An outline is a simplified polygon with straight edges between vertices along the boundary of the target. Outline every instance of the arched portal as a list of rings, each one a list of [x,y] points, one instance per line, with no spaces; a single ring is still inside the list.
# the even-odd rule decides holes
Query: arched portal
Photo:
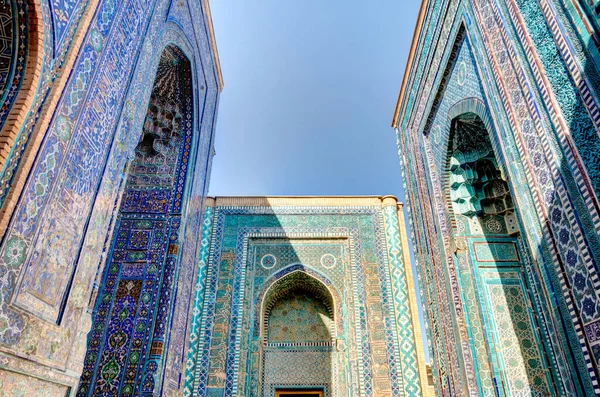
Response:
[[[161,394],[161,384],[157,376],[162,372],[170,325],[180,248],[181,217],[193,130],[193,100],[191,62],[178,47],[169,44],[161,55],[139,143],[135,150],[135,156],[130,165],[120,206],[111,249],[95,309],[92,330],[89,337],[85,366],[77,396],[113,395],[126,396],[134,395]]]
[[[514,214],[514,207],[507,183],[500,170],[483,121],[475,113],[466,113],[454,119],[452,128],[453,132],[450,159],[450,188],[453,212],[457,216],[490,221],[498,216],[502,216],[504,223],[512,223],[512,219],[504,219]],[[517,233],[517,228],[511,228],[508,234]]]
[[[39,3],[28,0],[7,0],[0,4],[0,135],[0,166],[4,166],[5,159],[8,158],[13,145],[22,126],[22,121],[31,104],[32,99],[38,87],[41,64],[43,57],[43,24],[39,23],[41,11]]]
[[[508,179],[499,166],[486,126],[480,117],[473,113],[464,113],[453,119],[448,149],[447,188],[448,207],[454,224],[452,237],[457,250],[454,255],[459,272],[463,298],[470,322],[469,327],[473,354],[477,369],[479,385],[483,393],[504,396],[533,395],[556,395],[552,373],[543,343],[542,335],[537,323],[524,262],[530,255],[522,241],[519,223],[509,185]]]
[[[28,27],[29,29],[28,12],[29,8],[28,1],[22,0],[21,1],[9,0],[0,4],[0,122],[3,124],[16,97],[25,76],[27,60],[29,36]]]
[[[291,390],[314,393],[328,396],[331,391],[333,378],[335,374],[335,345],[336,333],[335,304],[333,296],[327,287],[315,278],[302,271],[296,271],[282,278],[272,285],[264,296],[262,304],[262,375],[261,396],[274,396]]]

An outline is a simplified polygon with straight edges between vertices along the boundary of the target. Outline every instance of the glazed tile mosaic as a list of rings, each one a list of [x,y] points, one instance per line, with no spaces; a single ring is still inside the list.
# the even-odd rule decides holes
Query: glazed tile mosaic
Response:
[[[208,0],[7,0],[0,3],[0,395],[76,396],[274,396],[283,391],[316,392],[328,396],[600,396],[600,18],[600,2],[593,0],[423,0],[394,121],[432,366],[425,364],[402,205],[391,197],[206,197],[212,161],[217,107],[223,85]]]
[[[320,388],[326,396],[428,396],[429,385],[421,383],[426,379],[410,264],[402,247],[406,242],[406,234],[400,231],[398,215],[404,216],[395,198],[348,198],[350,199],[322,198],[217,198],[214,207],[205,216],[212,216],[210,236],[203,236],[211,247],[202,256],[197,288],[204,296],[196,299],[190,334],[191,354],[188,361],[185,396],[274,396],[276,391],[286,388],[309,389]]]
[[[37,2],[5,1],[0,6],[0,104],[1,148],[0,201],[3,207],[0,250],[0,390],[11,395],[27,395],[27,384],[34,385],[41,395],[173,395],[182,390],[188,316],[201,241],[191,237],[202,233],[203,207],[212,160],[216,111],[222,85],[208,3],[200,1],[140,0],[57,0]]]
[[[22,85],[25,75],[29,41],[28,33],[29,27],[27,1],[5,1],[0,7],[0,46],[1,50],[0,57],[0,129],[4,124],[8,116],[10,110]]]
[[[600,339],[596,336],[600,317],[600,282],[598,278],[600,255],[600,208],[598,200],[600,181],[599,43],[597,4],[593,2],[544,0],[444,1],[423,2],[405,76],[393,121],[397,138],[423,300],[425,304],[433,374],[437,395],[505,396],[538,395],[599,395]]]

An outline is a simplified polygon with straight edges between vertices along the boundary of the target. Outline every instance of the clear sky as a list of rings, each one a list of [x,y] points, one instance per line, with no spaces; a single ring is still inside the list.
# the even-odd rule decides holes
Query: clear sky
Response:
[[[211,9],[224,80],[224,89],[221,96],[216,134],[216,154],[213,165],[209,194],[213,196],[242,195],[394,195],[404,202],[403,191],[394,131],[390,126],[416,21],[420,0],[211,0]]]
[[[416,0],[374,0],[369,2],[348,0],[212,0],[211,8],[225,86],[220,101],[216,135],[216,150],[210,186],[210,195],[395,195],[402,200],[403,192],[394,133],[390,125],[402,78],[420,2]]]

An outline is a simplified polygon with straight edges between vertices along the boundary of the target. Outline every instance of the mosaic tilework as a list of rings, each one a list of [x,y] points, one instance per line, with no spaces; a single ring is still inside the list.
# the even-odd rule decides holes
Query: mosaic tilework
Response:
[[[91,360],[84,362],[87,333],[91,326],[90,312],[97,296],[102,296],[104,272],[112,262],[110,246],[124,220],[116,215],[122,201],[130,211],[151,210],[157,216],[174,211],[182,218],[172,223],[176,233],[164,232],[176,240],[165,252],[166,276],[157,287],[163,288],[159,304],[171,308],[164,313],[152,311],[148,314],[159,326],[149,335],[152,352],[164,352],[155,356],[157,365],[147,362],[146,373],[156,372],[144,380],[149,388],[163,388],[165,395],[181,390],[184,381],[178,382],[184,369],[187,316],[200,243],[198,238],[203,220],[201,211],[210,173],[216,111],[220,85],[204,2],[181,3],[191,17],[176,24],[165,22],[172,1],[124,1],[100,0],[89,14],[89,25],[81,26],[79,20],[89,1],[70,1],[40,2],[37,17],[43,18],[44,47],[40,87],[31,87],[35,92],[30,113],[24,122],[17,142],[3,172],[0,196],[4,199],[44,104],[55,81],[66,83],[62,92],[52,92],[51,96],[58,101],[56,112],[44,116],[44,125],[39,132],[44,138],[20,198],[0,249],[0,282],[2,286],[0,316],[0,351],[7,353],[6,367],[77,389],[78,376]],[[142,134],[153,87],[148,78],[157,72],[161,53],[168,44],[174,44],[193,61],[189,87],[194,91],[187,106],[194,106],[193,116],[184,120],[190,134],[175,146],[187,152],[185,161],[195,172],[172,175],[177,182],[173,187],[165,179],[151,179],[152,171],[135,167],[135,149]],[[131,231],[126,245],[133,257],[123,263],[123,274],[132,279],[143,278],[148,270],[138,263],[146,250],[151,250],[155,231],[142,228]],[[65,57],[79,28],[80,51],[72,53],[74,66],[63,72]],[[119,377],[111,378],[120,361],[107,359],[104,381],[120,382]],[[131,342],[132,335],[125,333],[127,338],[115,337],[110,342],[116,351],[123,351]],[[140,190],[125,189],[124,172],[129,169]],[[121,327],[128,329],[129,318],[123,319],[113,316],[115,336]],[[138,295],[132,287],[123,297],[119,302],[129,305]],[[171,186],[174,193],[148,193],[153,185],[168,190]],[[169,160],[152,166],[182,169]],[[170,363],[167,381],[161,382],[165,360]],[[171,304],[176,294],[180,305],[173,309]],[[173,332],[166,334],[172,320],[176,325]],[[52,18],[57,18],[57,31],[53,29]],[[144,364],[145,351],[140,357],[139,364]],[[170,144],[161,136],[159,144]],[[143,303],[143,288],[138,301]]]
[[[253,336],[259,338],[265,344],[269,344],[268,336],[269,314],[271,309],[278,301],[295,292],[306,293],[325,306],[329,319],[323,319],[328,323],[331,334],[327,341],[321,341],[318,345],[327,345],[332,343],[332,339],[336,334],[343,334],[344,324],[342,317],[343,307],[334,303],[341,300],[340,295],[334,285],[344,285],[336,282],[304,265],[295,264],[283,268],[266,278],[266,283],[258,285],[255,289],[254,308],[250,308],[253,312]],[[291,247],[296,246],[293,241]]]
[[[65,118],[82,107],[84,90],[89,83],[91,68],[98,60],[100,53],[98,48],[90,46],[81,57],[79,84],[74,84],[70,93],[65,96],[73,100],[67,107],[65,115],[57,115],[58,122],[46,140],[47,144],[40,154],[43,172],[33,177],[29,190],[36,198],[26,206],[30,209],[18,212],[17,219],[24,220],[20,227],[13,227],[7,235],[9,240],[15,235],[25,235],[37,226],[49,231],[37,238],[34,244],[41,248],[28,256],[29,260],[25,266],[25,276],[17,286],[18,292],[17,302],[49,321],[55,322],[59,314],[61,301],[70,275],[67,267],[73,268],[73,260],[85,226],[86,210],[93,202],[94,192],[91,187],[98,184],[97,179],[100,175],[97,168],[102,166],[102,152],[92,149],[96,146],[105,147],[110,143],[101,133],[92,133],[100,120],[95,111],[88,110],[87,132],[92,135],[78,134],[72,136],[70,123]],[[108,29],[117,11],[116,4],[107,3],[104,7],[107,19],[97,21],[99,32],[108,33]],[[46,195],[60,170],[63,188],[69,185],[74,188],[66,190],[59,188],[53,190],[54,194],[65,193],[65,201],[57,199],[46,201]],[[35,285],[29,285],[40,277],[50,283],[54,288],[49,295],[50,300],[42,301],[34,295],[45,294]],[[75,145],[82,144],[81,148],[86,154],[80,158],[71,153],[70,162],[62,163],[70,142]],[[142,13],[142,4],[130,8],[132,21],[143,22],[135,13]],[[116,110],[109,101],[104,103],[105,116],[109,116]],[[48,217],[38,223],[36,219],[30,216],[38,217],[40,211],[51,214],[55,218]],[[105,89],[97,87],[97,95],[102,96],[111,94]],[[119,68],[123,78],[130,65],[122,64]],[[81,179],[95,173],[95,178],[84,183]],[[66,254],[70,259],[55,256]],[[56,166],[63,163],[62,168]],[[27,192],[22,200],[26,200]]]
[[[163,363],[165,343],[169,340],[166,334],[172,309],[174,283],[180,248],[179,240],[181,201],[178,191],[183,191],[193,131],[192,122],[191,70],[189,61],[177,47],[168,46],[161,56],[141,139],[136,149],[136,155],[131,165],[120,210],[111,260],[102,284],[104,288],[100,291],[99,304],[94,313],[93,331],[88,340],[89,347],[78,395],[104,395],[109,392],[123,395],[139,395],[152,394],[156,386],[156,374]],[[154,193],[158,192],[166,194],[137,195],[131,192]],[[150,219],[159,215],[167,216],[154,221]]]
[[[412,318],[408,301],[408,290],[409,286],[406,279],[406,272],[402,258],[401,232],[398,226],[398,219],[397,210],[391,206],[387,206],[384,211],[387,244],[390,260],[390,271],[394,293],[394,310],[397,324],[400,324],[402,330],[398,341],[396,342],[401,353],[400,357],[403,376],[400,378],[398,373],[392,374],[393,377],[398,377],[398,381],[402,378],[406,395],[421,395],[421,388],[418,379],[418,375],[415,371],[414,363],[416,362],[416,350],[409,341],[414,340],[414,335],[412,329],[407,325],[411,323]]]
[[[590,237],[590,248],[584,246],[578,236],[582,232],[574,228],[576,233],[568,233],[569,222],[565,222],[564,216],[569,212],[561,213],[560,195],[554,199],[554,207],[551,213],[552,224],[559,230],[558,244],[567,251],[567,255],[564,259],[569,288],[575,296],[574,302],[579,308],[586,332],[590,333],[590,328],[594,328],[597,321],[595,311],[598,299],[597,295],[600,285],[597,274],[598,270],[597,244],[595,240],[598,232],[597,199],[584,191],[583,194],[590,200],[595,201],[596,214],[591,217],[596,221],[592,224],[586,224],[583,232]],[[562,112],[570,127],[569,133],[580,150],[581,160],[567,152],[567,159],[575,174],[580,170],[574,163],[596,155],[599,149],[592,147],[586,147],[580,140],[586,140],[586,144],[592,145],[596,142],[598,127],[595,128],[583,103],[584,93],[575,94],[577,89],[569,79],[569,74],[566,66],[562,65],[546,72],[547,77],[554,87],[555,93],[560,103]],[[530,29],[529,33],[533,39],[541,40],[545,37],[546,46],[537,50],[542,62],[547,64],[560,56],[554,42],[549,40],[551,33],[545,22],[541,22],[543,17],[543,12],[519,3],[524,20],[529,21],[539,20],[541,24],[538,29]],[[592,282],[594,293],[587,284],[574,283],[574,277],[584,275]],[[597,182],[596,167],[587,165],[587,173],[592,181],[592,185]],[[579,252],[573,248],[575,241],[581,246]],[[590,132],[594,133],[594,137],[581,136]],[[580,86],[585,85],[581,81]]]
[[[428,3],[422,14],[423,24],[414,44],[416,49],[402,94],[395,126],[417,253],[419,275],[428,312],[430,340],[438,392],[456,392],[466,386],[471,395],[493,393],[486,369],[473,371],[488,361],[486,349],[470,348],[475,340],[480,347],[483,335],[477,318],[484,313],[478,309],[462,310],[477,300],[473,286],[479,276],[467,274],[472,258],[462,251],[465,241],[451,237],[457,232],[519,234],[523,241],[517,244],[533,308],[540,322],[539,346],[561,393],[569,395],[592,395],[600,392],[595,365],[589,365],[596,341],[591,335],[596,322],[599,219],[595,186],[598,182],[595,163],[597,154],[596,98],[593,94],[597,71],[593,48],[582,49],[587,43],[577,42],[583,29],[570,25],[581,17],[561,1],[449,1]],[[453,218],[448,209],[448,184],[456,184],[454,197],[469,216],[478,211],[477,202],[482,196],[468,182],[475,168],[462,167],[459,175],[447,178],[448,150],[453,118],[468,112],[478,114],[489,133],[501,175],[509,181],[517,216],[492,216],[478,224],[461,217]],[[514,246],[478,246],[476,256],[495,263],[506,263],[515,253]]]
[[[505,270],[501,273],[489,272],[482,272],[486,295],[490,313],[489,318],[494,331],[494,343],[500,347],[496,352],[498,361],[502,363],[505,371],[506,386],[510,395],[552,395],[554,392],[547,377],[547,369],[544,364],[538,341],[533,331],[535,328],[532,317],[529,311],[525,287],[518,271]]]
[[[193,393],[194,375],[193,369],[197,359],[199,342],[199,331],[201,324],[201,309],[203,306],[203,302],[205,290],[205,284],[208,266],[209,252],[213,220],[214,208],[207,205],[204,215],[204,222],[202,232],[201,245],[202,249],[199,255],[197,276],[194,291],[194,295],[193,308],[191,313],[188,355],[186,363],[185,377],[184,396],[187,397]]]
[[[581,250],[584,254],[578,258],[576,267],[590,269],[593,280],[595,271],[588,267],[593,263],[588,254],[595,255],[598,235],[594,233],[597,215],[592,207],[593,197],[585,183],[581,183],[581,168],[577,167],[569,169],[565,167],[566,162],[581,164],[581,160],[574,156],[570,144],[565,141],[566,136],[554,116],[544,118],[544,113],[538,110],[553,107],[552,103],[545,100],[539,92],[530,89],[529,82],[524,80],[525,76],[540,83],[539,76],[534,64],[529,64],[535,72],[531,73],[527,68],[522,69],[516,74],[509,68],[499,68],[508,80],[518,82],[517,86],[511,86],[509,91],[502,92],[504,101],[510,101],[521,111],[511,114],[516,120],[511,126],[512,130],[523,133],[523,137],[517,136],[516,146],[521,153],[514,164],[523,164],[528,181],[532,187],[535,211],[525,212],[522,216],[531,218],[525,222],[529,225],[535,225],[540,214],[557,214],[556,221],[551,224],[552,230],[542,227],[545,240],[535,242],[531,245],[545,251],[545,260],[556,265],[556,273],[549,272],[547,283],[553,283],[555,291],[562,289],[564,300],[549,293],[548,287],[542,287],[541,292],[546,295],[547,300],[554,301],[553,306],[561,308],[561,313],[569,313],[573,321],[579,321],[568,306],[572,304],[569,288],[563,288],[558,285],[565,285],[564,274],[559,262],[566,261],[565,253],[569,255],[572,265],[574,256],[568,252]],[[567,327],[566,332],[570,341],[582,349],[576,347],[573,352],[578,365],[568,368],[562,365],[568,360],[564,352],[556,352],[564,358],[555,360],[565,380],[571,378],[570,372],[589,368],[585,363],[589,354],[587,346],[581,345],[581,333],[578,337],[572,328]],[[506,26],[494,24],[499,19],[498,9],[490,9],[494,11],[486,17],[493,28],[490,32],[506,35]],[[560,328],[552,330],[553,317],[557,313],[547,313],[549,331],[555,345],[562,345],[555,333],[561,333]],[[515,51],[524,57],[524,51],[518,46],[508,45],[506,50],[510,57],[516,56]],[[583,381],[589,389],[596,381],[596,375],[588,371],[590,378],[584,376]],[[561,140],[560,146],[552,139],[552,128],[557,131]],[[581,200],[569,198],[578,196],[577,190],[584,191],[585,205]],[[556,173],[561,173],[561,178],[548,178]],[[539,232],[528,237],[535,240]],[[576,382],[565,387],[578,387]],[[510,145],[505,145],[506,150],[513,150]],[[567,186],[562,185],[563,180],[568,182]],[[582,239],[583,235],[587,237],[587,243]],[[524,98],[535,98],[535,102]],[[544,126],[550,134],[544,133]],[[573,219],[575,207],[577,215]],[[508,43],[517,44],[516,40]],[[543,205],[549,201],[550,205]]]
[[[569,126],[569,132],[578,150],[579,156],[584,164],[589,176],[589,182],[595,191],[597,197],[600,193],[600,176],[597,171],[600,167],[600,119],[600,113],[594,101],[584,101],[589,95],[589,89],[585,80],[574,81],[566,63],[563,59],[559,44],[554,38],[544,15],[545,7],[541,7],[544,3],[516,1],[524,21],[527,25],[530,38],[537,48],[537,53],[544,69],[545,75],[553,89],[566,122]],[[590,103],[594,107],[586,109],[586,102]],[[587,92],[583,91],[587,87]]]
[[[52,0],[49,2],[52,13],[54,37],[55,49],[59,48],[61,45],[70,25],[77,23],[77,11],[88,1],[82,0]]]
[[[28,37],[29,30],[28,11],[27,1],[5,1],[0,7],[0,129],[3,126],[21,87],[24,77],[28,53],[29,38]]]
[[[419,368],[416,359],[414,335],[406,293],[391,288],[391,275],[387,272],[389,260],[381,207],[221,207],[216,205],[210,255],[197,346],[198,355],[190,369],[195,376],[190,395],[273,395],[274,387],[312,385],[325,387],[327,395],[387,395],[391,396],[420,395]],[[273,291],[276,296],[285,296],[294,285],[312,285],[311,277],[334,298],[334,342],[289,340],[263,341],[262,323],[268,319],[261,311],[262,303],[270,299],[266,291]],[[306,374],[297,371],[298,378],[290,370],[297,360],[305,360],[312,355],[321,357],[314,362],[322,362],[328,368]],[[394,280],[401,280],[403,268],[395,250]],[[268,310],[291,313],[288,309],[279,309],[276,303]],[[397,245],[401,238],[396,217],[396,241]],[[298,277],[307,279],[301,283],[286,283]],[[284,321],[277,330],[292,326],[289,321]],[[407,284],[397,283],[396,288],[409,288]],[[408,366],[406,370],[400,370],[401,361]],[[303,365],[312,371],[315,367],[307,363]],[[320,288],[309,289],[313,295]],[[281,283],[292,287],[278,288]]]
[[[51,383],[38,378],[27,376],[20,373],[8,371],[2,371],[0,374],[0,396],[7,396],[8,397],[11,390],[37,390],[37,396],[46,397],[65,396],[70,391],[68,387],[64,385],[56,384]]]
[[[269,311],[265,320],[266,324],[267,343],[272,344],[294,344],[326,342],[330,342],[331,338],[330,329],[333,323],[329,310],[325,304],[313,297],[313,292],[306,293],[302,291],[297,291],[289,292],[279,299]]]
[[[334,379],[347,377],[343,369],[340,373],[338,364],[345,362],[344,352],[334,352],[332,341],[337,339],[342,335],[337,333],[334,324],[335,314],[333,310],[336,302],[325,284],[303,272],[292,271],[271,284],[259,300],[262,304],[262,312],[257,313],[263,320],[262,330],[264,343],[262,349],[262,364],[260,370],[260,395],[272,395],[274,386],[322,386],[327,393],[332,392],[335,396],[339,392],[343,393],[344,389],[339,389]]]
[[[310,351],[304,351],[300,350],[283,352],[266,349],[263,354],[264,356],[264,367],[270,369],[269,374],[263,379],[264,385],[263,395],[274,396],[274,391],[275,387],[292,387],[296,386],[313,387],[323,387],[325,396],[331,396],[332,369],[333,353],[325,353]]]
[[[0,173],[0,201],[3,205],[22,159],[35,127],[40,117],[54,83],[62,74],[68,72],[63,70],[64,63],[78,29],[81,18],[89,1],[59,1],[52,5],[50,1],[42,1],[35,5],[38,22],[43,24],[43,37],[37,38],[42,42],[45,52],[36,55],[43,59],[27,59],[24,55],[19,61],[17,76],[22,75],[17,79],[12,81],[20,86],[22,76],[25,71],[25,64],[27,60],[33,64],[40,62],[41,67],[38,72],[43,78],[33,80],[39,85],[30,87],[34,94],[33,101],[25,120],[18,128],[18,133],[15,142],[10,150],[9,157]],[[32,42],[28,43],[29,33],[27,28],[28,18],[24,18],[19,24],[20,30],[19,38],[25,46],[20,49],[25,53],[29,50],[27,44],[35,48],[39,43]],[[10,115],[11,106],[7,100],[0,111],[0,125],[4,126]],[[55,26],[55,19],[61,19],[62,29],[61,38],[58,42],[54,34],[59,26]],[[9,92],[7,99],[14,101],[18,93],[18,88],[16,84]],[[65,9],[57,8],[59,2],[68,7]],[[27,2],[19,0],[20,7],[24,7]],[[26,10],[22,8],[20,15],[27,15]]]

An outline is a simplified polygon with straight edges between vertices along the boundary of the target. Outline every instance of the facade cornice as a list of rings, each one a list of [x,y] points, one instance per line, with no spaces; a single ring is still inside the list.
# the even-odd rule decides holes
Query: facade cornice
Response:
[[[207,24],[211,45],[214,61],[215,68],[217,75],[218,82],[219,88],[219,92],[223,91],[224,84],[220,62],[216,41],[212,19],[211,11],[210,9],[209,0],[203,0],[203,5],[204,13],[206,17]]]
[[[391,124],[392,128],[396,128],[403,101],[406,88],[412,68],[413,62],[421,33],[423,24],[426,14],[427,7],[430,2],[427,0],[422,0],[417,20],[414,31],[410,49],[400,90],[396,105],[394,112],[393,119]]]
[[[210,206],[221,207],[235,206],[246,207],[272,207],[289,206],[296,207],[319,206],[366,206],[381,207],[387,205],[397,205],[398,201],[396,197],[388,195],[386,196],[232,196],[207,198],[206,205]]]

